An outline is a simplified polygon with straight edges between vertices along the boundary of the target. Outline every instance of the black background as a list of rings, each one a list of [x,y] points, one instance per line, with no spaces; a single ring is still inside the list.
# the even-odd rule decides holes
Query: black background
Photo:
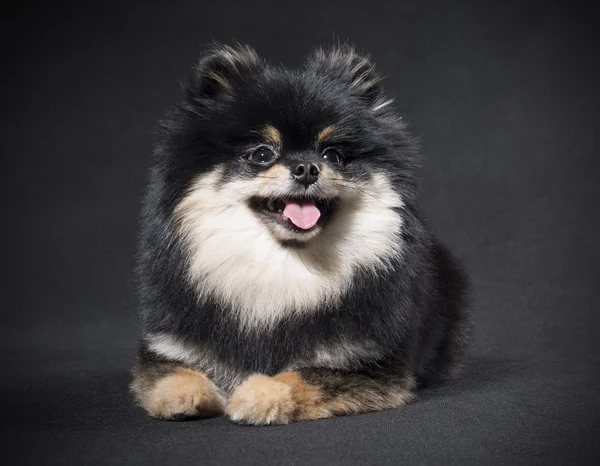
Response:
[[[387,2],[164,2],[66,3],[56,6],[14,3],[2,19],[2,238],[1,436],[6,463],[83,464],[89,463],[312,464],[584,464],[600,458],[600,398],[599,391],[600,285],[599,210],[600,56],[596,31],[598,8],[546,2],[439,1]],[[153,124],[181,94],[177,80],[186,76],[202,45],[212,39],[249,43],[270,61],[298,67],[311,47],[340,38],[372,53],[386,79],[385,87],[424,144],[423,206],[435,231],[463,258],[473,277],[476,293],[475,330],[462,379],[424,394],[420,400],[399,410],[267,428],[234,427],[224,417],[200,422],[169,423],[152,420],[132,405],[127,392],[128,372],[137,335],[132,273],[139,205],[151,159]]]

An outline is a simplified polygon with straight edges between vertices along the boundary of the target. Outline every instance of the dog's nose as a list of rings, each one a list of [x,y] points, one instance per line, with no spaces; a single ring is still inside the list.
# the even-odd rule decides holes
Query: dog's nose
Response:
[[[317,165],[311,163],[307,164],[300,163],[291,168],[291,172],[295,180],[306,187],[314,183],[318,180],[319,173],[319,169]]]

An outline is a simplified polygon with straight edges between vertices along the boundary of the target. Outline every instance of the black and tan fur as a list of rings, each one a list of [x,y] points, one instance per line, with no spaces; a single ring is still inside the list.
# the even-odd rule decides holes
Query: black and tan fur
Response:
[[[419,387],[452,378],[463,354],[469,327],[467,308],[468,279],[459,263],[427,229],[419,210],[417,172],[420,157],[413,139],[385,96],[372,62],[347,46],[315,51],[299,71],[268,66],[248,47],[214,46],[204,53],[185,87],[185,100],[171,110],[160,126],[161,135],[143,211],[137,274],[141,301],[142,339],[131,388],[139,404],[153,417],[173,420],[225,413],[233,422],[260,425],[282,423],[395,408],[411,400]],[[316,205],[321,213],[316,226],[304,230],[291,225],[273,203],[296,198]],[[298,176],[299,163],[315,171],[316,182]]]

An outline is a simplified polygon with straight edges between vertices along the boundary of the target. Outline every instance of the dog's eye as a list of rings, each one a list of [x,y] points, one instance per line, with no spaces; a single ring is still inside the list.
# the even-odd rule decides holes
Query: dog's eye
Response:
[[[248,159],[252,162],[258,164],[267,164],[274,160],[276,154],[272,150],[267,147],[262,146],[257,149],[250,155]]]
[[[336,164],[341,162],[341,157],[338,151],[330,148],[331,149],[326,149],[323,153],[323,159],[331,163],[332,163]]]

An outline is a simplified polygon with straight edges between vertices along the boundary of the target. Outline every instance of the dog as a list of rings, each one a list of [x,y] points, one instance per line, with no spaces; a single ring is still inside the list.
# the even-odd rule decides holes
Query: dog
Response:
[[[224,414],[235,423],[255,425],[279,424],[397,408],[411,400],[420,388],[452,378],[459,367],[470,332],[469,277],[462,265],[428,230],[418,204],[419,147],[385,93],[371,58],[348,45],[316,49],[298,70],[268,65],[250,46],[214,44],[205,50],[184,85],[184,97],[158,125],[159,138],[142,211],[137,268],[142,336],[130,386],[138,404],[156,419],[179,420]]]

